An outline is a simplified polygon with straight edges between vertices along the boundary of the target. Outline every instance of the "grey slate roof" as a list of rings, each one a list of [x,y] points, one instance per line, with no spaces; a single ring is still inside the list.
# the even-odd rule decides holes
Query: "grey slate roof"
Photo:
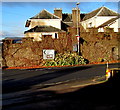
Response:
[[[62,14],[62,21],[65,22],[72,22],[72,14],[71,14],[66,13]],[[81,20],[85,17],[85,14],[82,14],[81,12],[80,16]]]
[[[31,18],[29,19],[59,19],[59,17],[54,15],[54,14],[51,13],[44,9],[45,10],[43,10],[39,13]]]
[[[95,16],[117,16],[118,14],[118,13],[111,10],[103,6],[104,7],[101,7],[85,15],[86,16],[82,19],[85,20],[86,20]]]
[[[61,30],[52,26],[37,26],[33,28],[32,28],[29,30],[24,32],[24,33],[31,32],[61,32],[62,31],[63,33],[63,30]]]
[[[66,14],[62,14],[62,21],[67,22],[72,22],[72,14],[70,14],[64,13]]]

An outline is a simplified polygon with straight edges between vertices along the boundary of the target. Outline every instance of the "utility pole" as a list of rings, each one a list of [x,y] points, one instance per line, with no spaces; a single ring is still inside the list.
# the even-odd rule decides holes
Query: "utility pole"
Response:
[[[80,46],[79,40],[79,36],[80,38],[79,33],[79,26],[78,28],[79,22],[79,16],[78,18],[79,14],[78,12],[79,10],[78,5],[81,3],[76,3],[77,15],[77,19],[76,17],[77,21],[77,35],[76,35],[78,42],[78,56],[80,53],[80,49],[79,44]]]

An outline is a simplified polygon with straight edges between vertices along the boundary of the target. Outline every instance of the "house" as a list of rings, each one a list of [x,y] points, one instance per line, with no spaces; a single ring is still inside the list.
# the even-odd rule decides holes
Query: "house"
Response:
[[[114,18],[113,18],[105,22],[99,26],[98,25],[99,32],[106,32],[108,30],[106,29],[111,29],[111,31],[118,32],[120,32],[120,26],[119,22],[120,24],[119,20],[120,22],[120,17],[119,16]]]
[[[26,37],[34,37],[34,40],[37,41],[42,41],[42,37],[45,37],[43,38],[48,37],[52,37],[54,39],[58,39],[58,36],[59,32],[66,32],[58,28],[51,26],[46,26],[42,25],[44,26],[37,25],[39,26],[35,26],[35,27],[30,29],[27,31],[25,31],[25,32]]]
[[[49,36],[50,36],[54,39],[58,39],[59,37],[59,32],[64,32],[68,31],[68,27],[77,27],[77,20],[78,18],[78,22],[79,28],[84,29],[85,32],[90,32],[88,31],[92,28],[96,28],[98,32],[105,32],[107,28],[112,28],[114,32],[118,32],[120,29],[118,28],[120,28],[118,24],[119,18],[118,13],[111,10],[106,7],[103,6],[91,12],[86,14],[82,14],[80,13],[80,9],[74,8],[72,9],[72,13],[62,13],[62,9],[60,8],[55,8],[54,10],[54,14],[53,14],[49,12],[45,9],[41,11],[41,12],[27,20],[25,26],[26,27],[28,27],[28,29],[29,30],[25,31],[25,37],[34,37],[34,40],[39,41],[43,40],[42,39],[42,37]]]
[[[28,20],[27,21],[25,26],[28,27],[30,28],[28,29],[34,28],[34,27],[39,25],[42,26],[46,26],[44,25],[49,26],[51,26],[61,29],[61,21],[60,17],[57,16],[51,13],[44,9],[45,10],[43,10],[39,13]]]
[[[62,9],[60,8],[55,8],[54,10],[54,14],[51,13],[44,9],[45,10],[43,10],[39,13],[26,21],[25,27],[28,27],[28,30],[24,32],[26,38],[27,37],[34,37],[34,40],[37,41],[41,41],[42,39],[42,37],[49,36],[50,36],[54,39],[60,38],[59,37],[59,32],[66,32],[68,27],[71,27],[76,25],[77,21],[76,19],[77,15],[77,9],[73,7],[72,14],[67,14],[69,13],[64,14],[62,13]],[[78,14],[80,15],[80,9],[79,11],[78,9]],[[80,22],[80,16],[78,17],[78,18]]]
[[[53,38],[58,38],[58,32],[62,31],[61,28],[61,18],[51,13],[44,9],[45,10],[43,10],[39,13],[28,20],[27,21],[25,27],[28,27],[29,29],[30,30],[23,32],[25,33],[25,37],[34,37],[34,40],[39,41],[43,40],[42,39],[42,36],[51,36]]]
[[[118,28],[118,21],[119,19],[118,15],[119,15],[118,13],[111,10],[106,7],[102,6],[104,7],[101,7],[91,12],[86,14],[84,18],[82,19],[81,24],[88,33],[88,30],[91,28],[98,28],[98,32],[102,32],[106,31],[103,29],[106,27],[113,28],[114,32],[118,32],[118,29],[119,27],[120,28],[119,26]]]

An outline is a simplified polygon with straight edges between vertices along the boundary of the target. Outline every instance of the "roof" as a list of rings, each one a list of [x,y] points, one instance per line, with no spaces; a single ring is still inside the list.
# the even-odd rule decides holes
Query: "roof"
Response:
[[[82,19],[85,20],[89,19],[95,16],[117,16],[118,14],[118,13],[111,10],[103,6],[104,7],[101,7],[85,15],[86,16]]]
[[[72,22],[72,14],[71,14],[66,13],[62,14],[62,21],[65,22]],[[85,16],[85,14],[81,13],[80,15],[81,21]]]
[[[110,25],[116,20],[120,17],[114,17],[116,18],[111,18],[111,19],[105,22],[99,26],[97,27],[99,28],[104,27]]]
[[[57,16],[56,16],[53,14],[44,9],[45,10],[43,10],[39,13],[31,18],[29,19],[61,19]]]
[[[66,14],[62,14],[62,21],[67,22],[72,22],[72,14],[70,14],[64,13]]]
[[[24,32],[24,33],[31,32],[60,32],[64,30],[61,30],[52,26],[37,26],[33,28],[32,28],[29,30]]]

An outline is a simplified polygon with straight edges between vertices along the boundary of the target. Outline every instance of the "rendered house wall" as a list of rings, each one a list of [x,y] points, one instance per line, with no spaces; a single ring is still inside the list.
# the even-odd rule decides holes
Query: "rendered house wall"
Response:
[[[59,29],[61,29],[61,20],[59,19],[33,19],[32,18],[31,23],[29,27],[29,29],[36,27],[34,26],[40,26],[38,25],[43,26],[51,26],[55,27]]]

